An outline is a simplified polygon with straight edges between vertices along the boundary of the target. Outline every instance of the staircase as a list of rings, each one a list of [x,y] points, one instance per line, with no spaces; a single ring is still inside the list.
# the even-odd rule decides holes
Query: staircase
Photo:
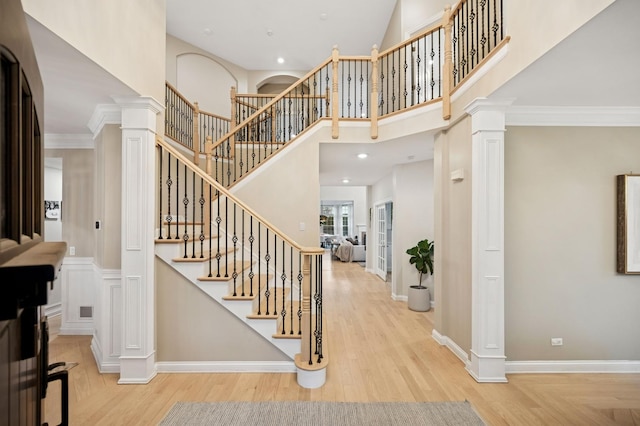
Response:
[[[322,249],[313,247],[309,248],[300,246],[242,202],[183,155],[170,143],[157,139],[157,159],[159,182],[155,255],[293,360],[298,372],[298,381],[301,386],[313,388],[323,385],[328,360],[323,348],[322,299]]]
[[[157,140],[159,174],[156,255],[294,361],[298,372],[298,384],[309,389],[324,384],[327,359],[322,312],[322,249],[300,246],[233,195],[231,188],[264,163],[272,159],[301,135],[322,121],[331,122],[331,138],[339,139],[341,121],[369,123],[371,139],[378,138],[378,122],[397,113],[440,102],[444,121],[450,118],[450,94],[507,41],[502,28],[502,3],[498,0],[489,0],[482,19],[493,23],[491,35],[479,32],[461,41],[468,26],[478,19],[471,1],[462,0],[454,10],[446,9],[442,23],[381,54],[375,46],[367,57],[341,57],[336,47],[329,58],[281,94],[265,96],[232,94],[232,119],[225,119],[199,110],[197,103],[190,103],[172,85],[166,85],[165,140]]]

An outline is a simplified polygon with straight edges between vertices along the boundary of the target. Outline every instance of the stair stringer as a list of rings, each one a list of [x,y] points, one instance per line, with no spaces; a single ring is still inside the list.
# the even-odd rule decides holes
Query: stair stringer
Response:
[[[199,281],[198,277],[203,276],[203,263],[185,263],[172,261],[176,256],[176,249],[170,245],[162,245],[156,244],[155,251],[156,256],[196,286],[228,311],[234,315],[293,361],[296,354],[300,353],[300,339],[278,339],[272,337],[277,331],[278,318],[252,319],[246,317],[252,312],[253,301],[235,300],[224,300],[223,297],[228,295],[229,280],[225,281],[207,282]]]

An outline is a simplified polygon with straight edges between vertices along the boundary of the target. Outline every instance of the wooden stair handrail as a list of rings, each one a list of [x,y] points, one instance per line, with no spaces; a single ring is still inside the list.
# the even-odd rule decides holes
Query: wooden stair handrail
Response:
[[[306,255],[320,255],[324,253],[324,249],[317,247],[304,247],[299,244],[290,238],[283,232],[233,195],[223,186],[201,169],[193,166],[191,161],[172,146],[157,135],[155,144],[159,145],[170,153],[176,158],[183,162],[191,171],[213,187],[220,193],[230,199],[249,214],[256,218],[260,222],[267,227],[294,248]]]
[[[214,149],[220,145],[226,140],[232,138],[235,133],[241,128],[247,125],[256,118],[263,112],[274,105],[288,94],[292,90],[288,90],[278,95],[266,104],[260,109],[252,114],[222,137],[211,146],[211,149]],[[306,74],[289,87],[292,88],[297,87],[297,85],[310,77],[322,68],[331,63],[332,59],[331,57]]]

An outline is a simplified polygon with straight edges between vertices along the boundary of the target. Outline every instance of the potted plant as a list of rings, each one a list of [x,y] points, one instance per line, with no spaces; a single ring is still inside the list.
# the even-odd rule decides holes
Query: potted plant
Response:
[[[408,305],[410,309],[417,311],[428,311],[430,308],[430,295],[428,287],[422,285],[423,275],[430,275],[434,273],[433,257],[434,255],[434,242],[425,239],[418,242],[417,245],[405,251],[410,257],[409,262],[415,266],[419,273],[419,280],[418,285],[413,285],[409,287],[408,300]]]

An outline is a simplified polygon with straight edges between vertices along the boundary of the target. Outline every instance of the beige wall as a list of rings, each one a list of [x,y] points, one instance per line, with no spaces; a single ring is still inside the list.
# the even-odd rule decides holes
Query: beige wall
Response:
[[[165,0],[113,0],[102,2],[89,2],[81,0],[61,0],[53,2],[46,0],[22,0],[23,6],[26,12],[68,43],[140,94],[153,97],[161,103],[164,98],[165,50],[164,42],[165,37],[166,9]]]
[[[452,339],[461,348],[469,354],[471,346],[471,181],[471,119],[467,117],[460,121],[449,130],[437,136],[435,146],[435,171],[440,177],[436,180],[438,187],[434,189],[436,210],[435,217],[436,238],[435,257],[436,262],[435,283],[435,296],[437,303],[435,328],[439,333]],[[449,179],[451,171],[463,169],[466,177],[462,182],[454,182]]]
[[[383,51],[392,47],[402,41],[402,17],[401,13],[402,9],[402,1],[398,0],[396,4],[391,17],[383,39],[379,48],[380,51]]]
[[[95,231],[96,239],[95,264],[104,269],[120,269],[121,255],[121,166],[122,162],[121,143],[121,131],[118,125],[106,125],[95,140],[96,184],[95,198],[96,208],[95,221],[101,221],[101,229]]]
[[[298,142],[293,143],[277,154],[277,158],[262,165],[254,172],[233,191],[237,197],[296,242],[307,247],[319,247],[319,228],[318,224],[319,216],[319,149],[318,142],[309,140],[303,135]],[[300,223],[304,224],[305,230],[300,230]]]
[[[176,361],[291,361],[288,357],[272,345],[232,314],[165,263],[156,258],[156,304],[157,362]]]
[[[166,34],[166,61],[163,65],[165,68],[166,80],[173,85],[177,85],[178,79],[178,59],[181,55],[190,54],[196,54],[207,58],[213,61],[219,66],[218,71],[225,81],[230,75],[236,80],[237,90],[242,93],[247,93],[247,82],[248,76],[247,71],[238,66],[226,61],[173,36]],[[229,99],[230,90],[230,86],[225,88],[223,92],[218,94]],[[210,80],[215,81],[219,75],[212,75]],[[230,113],[228,112],[223,116],[228,117]],[[230,99],[229,101],[229,112],[230,110]]]
[[[626,276],[615,273],[616,235],[616,196],[615,175],[640,171],[640,128],[508,127],[505,139],[505,311],[507,360],[640,360],[640,342],[637,326],[640,322],[640,276]],[[564,346],[550,347],[550,337],[563,337]]]
[[[61,213],[62,229],[62,239],[67,242],[68,247],[75,247],[77,257],[94,257],[94,182],[95,174],[94,153],[92,149],[48,149],[44,151],[46,157],[53,157],[62,158],[63,170],[63,183]]]
[[[396,284],[396,295],[407,295],[409,286],[418,285],[419,275],[415,267],[409,263],[409,255],[406,254],[406,250],[416,245],[418,241],[426,238],[434,240],[433,167],[433,160],[424,161],[395,166],[393,171],[395,184],[393,204],[393,273]],[[433,280],[428,277],[423,277],[422,284],[433,290]]]

